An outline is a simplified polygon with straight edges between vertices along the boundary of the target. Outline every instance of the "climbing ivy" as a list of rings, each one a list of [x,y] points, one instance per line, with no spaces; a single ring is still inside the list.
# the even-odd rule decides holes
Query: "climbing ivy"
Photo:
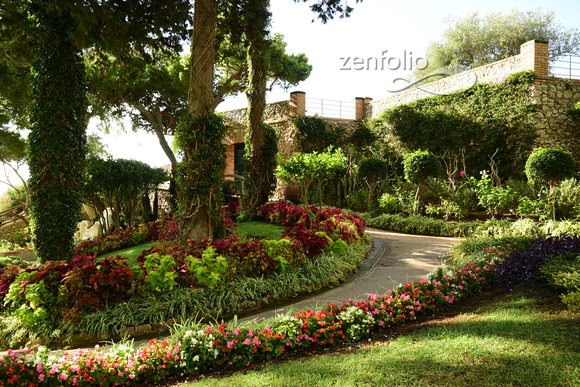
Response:
[[[409,151],[424,149],[441,156],[447,152],[457,155],[464,151],[468,172],[475,173],[489,168],[490,159],[492,155],[502,177],[522,177],[525,161],[532,148],[536,133],[535,121],[536,116],[529,94],[529,85],[534,81],[534,73],[527,71],[511,75],[499,83],[481,83],[460,93],[430,97],[389,109],[381,115],[380,120],[389,126],[392,133],[401,146]]]
[[[184,158],[178,168],[179,172],[177,178],[180,225],[182,235],[188,238],[199,239],[218,235],[221,229],[221,212],[222,198],[221,185],[226,164],[225,127],[222,117],[215,114],[208,114],[198,118],[185,120],[179,124],[175,134],[175,140]]]
[[[308,153],[325,151],[330,146],[336,146],[340,144],[340,140],[342,133],[338,131],[334,131],[329,129],[327,121],[322,118],[314,116],[300,116],[295,119],[296,135],[300,143],[302,151]]]
[[[84,72],[84,66],[80,51],[74,44],[70,36],[75,29],[76,23],[67,10],[59,11],[49,7],[48,2],[40,0],[33,0],[30,4],[31,15],[35,23],[34,34],[37,46],[35,59],[32,64],[32,91],[33,101],[30,119],[29,152],[31,217],[32,221],[33,241],[37,256],[41,262],[53,260],[70,260],[73,254],[74,242],[73,238],[80,212],[83,184],[83,176],[86,140],[86,127],[85,122],[86,106]]]

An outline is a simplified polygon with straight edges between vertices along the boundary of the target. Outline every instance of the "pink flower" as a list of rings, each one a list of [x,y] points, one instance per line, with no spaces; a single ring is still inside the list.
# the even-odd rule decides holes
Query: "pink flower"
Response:
[[[40,374],[38,377],[39,381],[42,381],[40,382],[44,381],[45,377],[45,376],[44,374]]]
[[[460,171],[460,176],[464,176],[466,174],[465,171],[461,170],[463,171]]]

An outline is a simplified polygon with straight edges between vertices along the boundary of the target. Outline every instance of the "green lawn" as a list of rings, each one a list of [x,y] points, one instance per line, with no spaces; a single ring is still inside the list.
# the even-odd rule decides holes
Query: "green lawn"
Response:
[[[242,235],[258,239],[278,240],[281,239],[281,234],[287,227],[282,226],[263,222],[255,221],[251,221],[249,222],[235,223],[237,226],[235,231]]]
[[[580,386],[580,316],[564,311],[541,311],[546,305],[533,294],[522,293],[506,295],[502,300],[453,319],[447,324],[385,342],[370,343],[362,348],[349,354],[321,356],[277,364],[267,364],[261,370],[238,373],[222,379],[208,378],[195,383],[181,384],[187,386],[397,386]]]
[[[242,235],[255,238],[277,240],[281,239],[281,235],[286,227],[257,221],[251,221],[237,224],[236,232],[240,233]],[[103,258],[106,256],[115,256],[120,255],[129,258],[129,267],[135,265],[137,257],[141,255],[143,250],[150,249],[155,242],[148,242],[143,244],[112,252],[98,256],[97,258]]]
[[[105,256],[110,256],[114,257],[118,255],[125,257],[129,259],[128,263],[129,267],[136,265],[137,261],[136,261],[138,257],[142,254],[143,250],[147,250],[147,249],[151,248],[154,242],[149,242],[124,249],[97,256],[97,259],[107,257]]]

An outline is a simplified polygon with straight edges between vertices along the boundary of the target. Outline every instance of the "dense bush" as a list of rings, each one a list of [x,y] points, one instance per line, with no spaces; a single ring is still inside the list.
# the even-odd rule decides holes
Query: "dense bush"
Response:
[[[498,283],[505,287],[510,288],[517,285],[534,283],[538,280],[538,276],[542,267],[550,262],[554,257],[580,254],[580,238],[567,236],[561,237],[540,237],[532,242],[527,249],[522,251],[518,250],[514,250],[496,269],[496,274]]]
[[[375,157],[370,157],[362,160],[359,164],[358,177],[360,181],[364,181],[369,187],[369,197],[373,197],[375,193],[375,189],[379,186],[380,183],[384,181],[389,173],[389,165],[387,161],[379,159]]]
[[[437,177],[442,171],[440,159],[428,151],[422,151],[418,150],[405,156],[403,163],[404,167],[404,172],[405,178],[408,182],[417,183],[424,185],[429,177]]]
[[[528,179],[532,184],[537,186],[542,185],[547,185],[554,186],[563,180],[574,176],[576,172],[576,167],[574,159],[570,153],[560,149],[550,149],[538,148],[531,153],[525,165],[525,172]]]

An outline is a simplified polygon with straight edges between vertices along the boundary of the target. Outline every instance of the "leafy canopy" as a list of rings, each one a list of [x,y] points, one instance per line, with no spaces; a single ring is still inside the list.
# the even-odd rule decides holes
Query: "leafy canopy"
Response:
[[[445,21],[449,24],[440,41],[430,43],[427,49],[427,56],[429,64],[425,70],[416,70],[414,74],[416,78],[426,75],[443,67],[450,66],[457,66],[461,69],[469,69],[487,64],[519,54],[521,44],[531,40],[549,41],[549,51],[551,60],[566,54],[577,55],[580,51],[580,30],[576,28],[567,28],[555,20],[554,11],[543,11],[539,8],[535,10],[521,11],[515,9],[508,14],[492,13],[482,16],[477,11],[463,18],[449,18]]]

